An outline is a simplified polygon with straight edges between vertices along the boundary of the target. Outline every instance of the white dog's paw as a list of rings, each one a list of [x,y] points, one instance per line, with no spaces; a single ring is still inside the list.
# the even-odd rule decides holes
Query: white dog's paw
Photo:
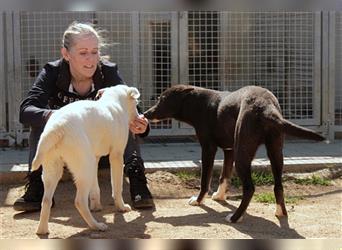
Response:
[[[231,221],[231,217],[235,214],[233,213],[229,213],[225,218],[226,221],[230,223],[234,223]],[[237,223],[242,221],[243,220],[243,216],[242,216],[235,222]]]
[[[197,200],[198,197],[197,196],[193,196],[189,199],[188,204],[189,204],[193,206],[198,206],[202,203],[199,203]]]
[[[99,222],[95,224],[95,227],[97,228],[93,228],[98,230],[101,231],[106,231],[108,228],[108,226],[104,223]]]
[[[39,226],[36,232],[37,235],[44,235],[49,234],[49,231],[47,227],[45,227]]]
[[[225,194],[224,193],[222,194],[218,192],[214,192],[211,198],[212,198],[212,200],[220,201],[224,201],[226,198]]]
[[[131,205],[125,204],[121,204],[123,205],[117,206],[117,209],[118,211],[123,213],[128,212],[132,210],[130,206]]]

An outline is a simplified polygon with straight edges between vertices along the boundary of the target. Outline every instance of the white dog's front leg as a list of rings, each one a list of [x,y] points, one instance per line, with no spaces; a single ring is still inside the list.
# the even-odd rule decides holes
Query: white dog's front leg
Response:
[[[100,200],[100,189],[98,183],[98,179],[96,175],[95,178],[92,188],[91,186],[90,197],[90,207],[91,211],[98,211],[102,210],[102,206]]]
[[[110,156],[111,172],[112,192],[112,196],[114,200],[115,207],[121,212],[126,212],[131,211],[131,207],[127,204],[124,203],[122,195],[123,177],[123,163],[122,154],[111,154]]]
[[[86,183],[88,183],[78,180],[79,181],[76,180],[77,191],[75,201],[75,205],[81,215],[91,229],[96,229],[102,231],[103,231],[107,230],[108,226],[104,223],[99,222],[95,220],[95,219],[90,212],[88,205],[88,201],[89,191],[90,191]]]

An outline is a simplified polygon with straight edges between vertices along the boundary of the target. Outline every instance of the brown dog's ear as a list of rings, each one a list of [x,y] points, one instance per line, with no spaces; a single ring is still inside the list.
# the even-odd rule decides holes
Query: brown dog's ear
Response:
[[[173,85],[171,88],[175,89],[180,92],[189,92],[195,89],[195,87],[191,85],[181,84],[175,84],[177,85]]]
[[[181,85],[185,87],[180,91],[184,94],[187,94],[193,91],[194,90],[196,89],[192,86],[188,85]]]

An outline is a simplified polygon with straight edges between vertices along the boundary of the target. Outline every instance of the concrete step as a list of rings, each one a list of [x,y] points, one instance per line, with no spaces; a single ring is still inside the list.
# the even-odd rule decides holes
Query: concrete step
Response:
[[[324,142],[297,142],[285,143],[283,152],[284,156],[284,172],[306,172],[329,167],[342,166],[342,141],[336,141],[328,145]],[[188,169],[199,169],[201,165],[201,149],[198,143],[147,143],[141,145],[141,150],[142,156],[145,162],[146,171],[149,172],[160,170],[176,171]],[[3,148],[0,151],[0,183],[23,183],[28,170],[27,160],[28,158],[28,148],[21,149]],[[258,150],[255,158],[252,163],[253,168],[258,169],[267,169],[270,165],[266,152],[265,147],[261,146]],[[220,168],[223,163],[223,154],[221,150],[218,150],[214,164],[214,168]]]

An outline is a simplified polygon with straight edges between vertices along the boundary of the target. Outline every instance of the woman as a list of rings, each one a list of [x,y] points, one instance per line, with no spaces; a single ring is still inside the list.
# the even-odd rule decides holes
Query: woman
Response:
[[[25,194],[14,202],[14,209],[20,211],[35,211],[40,210],[44,190],[41,178],[42,168],[36,171],[31,172],[31,164],[34,157],[39,139],[46,123],[53,111],[67,104],[79,100],[89,99],[94,100],[99,89],[106,87],[124,83],[118,73],[118,69],[116,64],[101,59],[100,54],[100,49],[103,45],[102,40],[98,33],[90,24],[74,22],[68,27],[63,36],[61,52],[62,59],[52,62],[47,63],[38,76],[28,94],[21,104],[20,109],[20,122],[29,125],[31,129],[29,140],[29,171]],[[125,150],[124,161],[125,165],[124,170],[129,179],[132,204],[136,208],[145,208],[154,206],[151,194],[147,187],[147,183],[144,171],[144,167],[139,148],[135,135],[146,136],[149,131],[148,120],[142,115],[130,124],[130,136]]]

